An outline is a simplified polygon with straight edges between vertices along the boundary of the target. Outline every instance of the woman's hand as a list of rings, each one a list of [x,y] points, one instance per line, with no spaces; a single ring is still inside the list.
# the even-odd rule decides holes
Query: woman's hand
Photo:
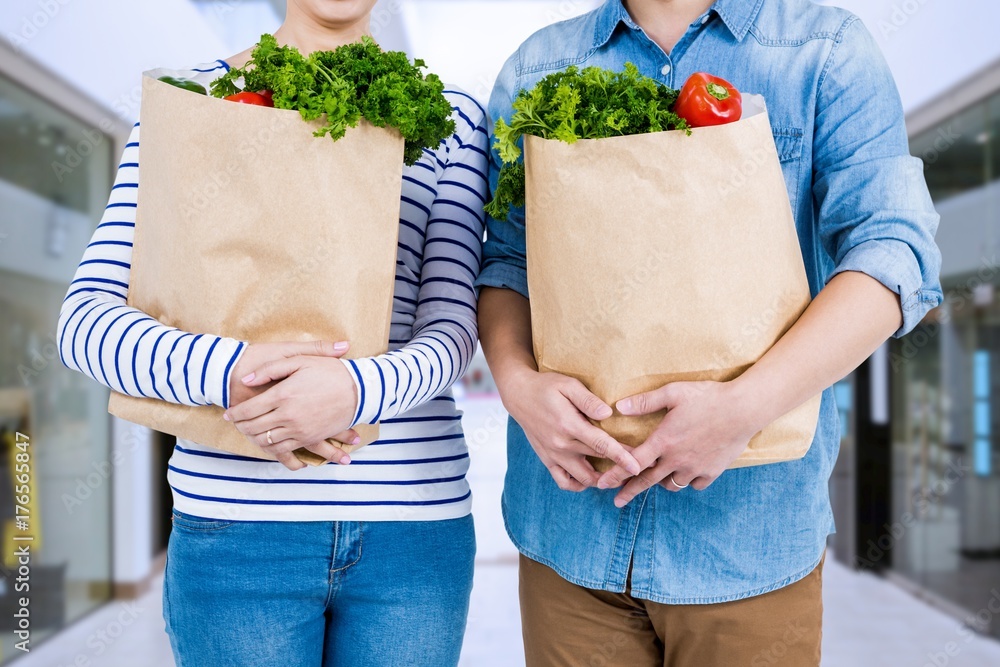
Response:
[[[338,359],[348,348],[344,345],[314,348],[313,352],[325,352],[328,356],[317,356],[305,354],[269,359],[242,377],[240,383],[251,394],[264,386],[266,390],[230,408],[225,415],[252,442],[274,456],[288,468],[296,470],[306,466],[293,455],[294,450],[304,448],[330,461],[348,465],[351,459],[346,452],[326,441],[332,439],[352,445],[360,443],[358,433],[348,429],[358,406],[355,385],[346,368]]]
[[[552,372],[541,373],[534,370],[525,369],[508,392],[507,408],[524,431],[532,447],[561,489],[578,492],[595,485],[599,476],[586,457],[593,456],[611,459],[636,475],[641,469],[638,463],[625,447],[598,427],[593,425],[588,419],[600,420],[611,416],[612,409],[576,379]]]
[[[735,384],[731,382],[679,382],[666,385],[656,390],[624,399],[616,405],[623,415],[646,415],[665,409],[667,413],[660,424],[643,444],[633,450],[633,454],[643,468],[641,473],[632,477],[614,499],[616,506],[623,507],[642,492],[658,483],[675,493],[688,485],[697,490],[704,490],[715,481],[746,448],[753,436],[763,428],[753,410],[747,409],[748,402],[735,395]],[[599,488],[617,488],[630,477],[629,472],[618,466],[602,475],[598,483]]]
[[[350,346],[347,342],[317,341],[303,342],[255,343],[247,346],[232,372],[229,386],[230,408],[235,406],[263,392],[267,387],[260,383],[248,384],[241,380],[269,362],[288,359],[299,355],[339,357],[346,353]]]

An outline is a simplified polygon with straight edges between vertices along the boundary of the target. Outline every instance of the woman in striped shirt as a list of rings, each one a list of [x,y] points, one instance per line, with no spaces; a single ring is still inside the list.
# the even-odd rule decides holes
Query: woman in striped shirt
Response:
[[[457,664],[467,615],[475,547],[467,473],[468,451],[450,386],[463,375],[477,343],[475,278],[480,267],[488,139],[483,107],[465,93],[449,89],[457,132],[404,171],[390,351],[379,357],[342,361],[335,343],[256,344],[169,327],[126,305],[139,186],[140,126],[137,122],[125,151],[106,212],[85,253],[62,308],[58,336],[63,362],[117,391],[190,405],[219,405],[251,441],[280,456],[280,462],[236,456],[197,443],[179,440],[168,468],[175,504],[164,588],[164,616],[178,666],[445,666]],[[307,53],[354,41],[367,33],[373,0],[289,0],[286,20],[275,36]],[[380,440],[349,457],[323,441],[355,425],[381,422]],[[247,61],[250,50],[233,58],[170,73],[208,84],[224,70]],[[288,453],[300,442],[331,462],[307,469]],[[276,411],[260,417],[260,404],[277,395]],[[267,430],[277,444],[267,445]]]

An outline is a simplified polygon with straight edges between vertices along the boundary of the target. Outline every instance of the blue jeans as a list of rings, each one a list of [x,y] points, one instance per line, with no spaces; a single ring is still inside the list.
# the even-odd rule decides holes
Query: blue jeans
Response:
[[[475,540],[472,516],[444,521],[400,522],[234,522],[197,518],[175,511],[168,549],[162,608],[177,667],[446,667],[458,664],[472,587]]]

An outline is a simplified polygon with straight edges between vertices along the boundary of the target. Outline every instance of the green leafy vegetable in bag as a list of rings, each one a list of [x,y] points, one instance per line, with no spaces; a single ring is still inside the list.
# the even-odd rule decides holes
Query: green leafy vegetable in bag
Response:
[[[451,105],[443,94],[444,86],[436,75],[422,73],[426,65],[422,60],[410,61],[404,52],[384,52],[369,36],[331,51],[316,51],[305,57],[294,47],[280,46],[272,35],[264,34],[252,52],[251,60],[242,68],[234,68],[212,83],[211,94],[217,97],[226,97],[241,92],[236,81],[244,79],[243,91],[272,91],[274,107],[298,110],[305,120],[324,119],[315,136],[330,135],[335,141],[343,137],[348,127],[355,127],[362,116],[377,127],[392,127],[398,129],[405,139],[404,161],[410,166],[420,158],[424,148],[434,149],[455,131]]]
[[[579,68],[572,66],[563,71],[546,76],[529,91],[521,89],[513,103],[514,112],[509,124],[502,119],[497,120],[494,145],[503,161],[496,190],[485,210],[497,220],[506,217],[510,206],[523,206],[525,202],[525,175],[520,142],[525,134],[572,143],[580,139],[594,139],[657,132],[677,129],[689,131],[688,123],[673,111],[678,92],[651,78],[642,75],[634,64],[626,63],[624,72],[616,72],[596,67]]]

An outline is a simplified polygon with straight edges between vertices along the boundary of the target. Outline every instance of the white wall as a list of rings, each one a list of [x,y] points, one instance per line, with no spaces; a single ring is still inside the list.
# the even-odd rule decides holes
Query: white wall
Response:
[[[600,5],[602,0],[392,0],[400,7],[412,55],[426,60],[431,70],[439,74],[445,82],[459,86],[484,103],[488,100],[496,77],[505,61],[531,34],[547,25],[585,13]]]
[[[138,114],[137,90],[142,71],[159,66],[179,67],[231,56],[226,43],[211,30],[196,8],[187,0],[157,0],[153,2],[138,2],[134,0],[4,0],[0,5],[0,37],[13,44],[18,50],[64,78],[99,102],[130,120]]]
[[[822,4],[841,6],[858,15],[878,41],[894,73],[906,110],[910,111],[929,101],[958,82],[1000,58],[1000,3],[995,0],[823,0]]]
[[[113,418],[111,463],[113,467],[113,561],[114,565],[113,580],[117,583],[137,583],[148,577],[152,569],[153,519],[153,499],[150,490],[150,483],[153,460],[152,447],[157,445],[150,429]]]

